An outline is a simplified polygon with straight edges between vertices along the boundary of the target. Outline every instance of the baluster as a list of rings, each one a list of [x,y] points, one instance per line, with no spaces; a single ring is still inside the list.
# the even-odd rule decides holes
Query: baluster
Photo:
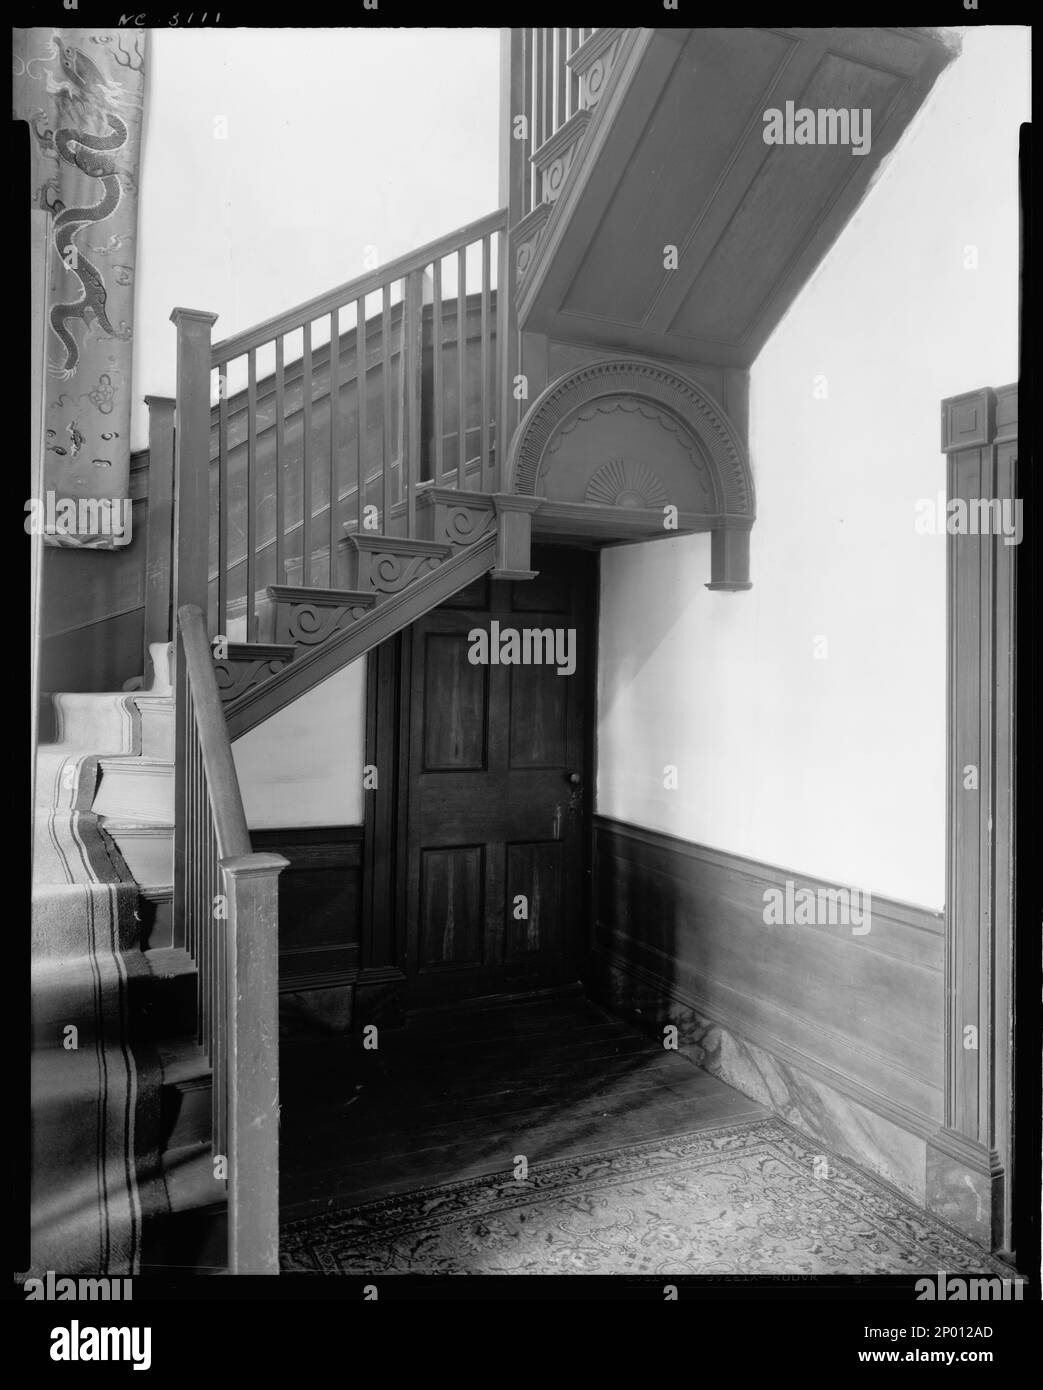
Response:
[[[522,113],[525,118],[526,137],[524,141],[518,142],[521,182],[523,191],[522,208],[516,216],[512,213],[512,220],[518,220],[534,207],[534,171],[530,157],[534,148],[534,54],[533,37],[536,31],[531,28],[523,28],[518,31],[522,48],[519,76]],[[513,139],[513,134],[508,131],[508,138]]]
[[[175,649],[175,749],[180,755],[175,774],[174,856],[174,919],[173,944],[192,954],[191,921],[187,906],[187,873],[189,858],[189,803],[187,779],[188,752],[190,747],[189,732],[191,728],[191,689],[185,675],[186,664],[176,613],[173,618]]]
[[[382,501],[383,509],[381,533],[391,535],[392,509],[391,486],[392,450],[392,382],[391,359],[391,315],[390,284],[384,283],[382,297],[382,390],[383,412],[383,484]]]
[[[201,858],[203,825],[202,802],[201,752],[197,735],[195,746],[193,787],[194,813],[194,833],[192,842],[194,902],[194,913],[197,924],[197,939],[199,944],[200,1016],[198,1022],[199,1041],[203,1046],[207,1045],[209,1021],[209,956],[210,936],[207,915],[203,912],[201,884],[202,870]]]
[[[285,451],[285,382],[284,359],[285,340],[282,334],[275,339],[275,407],[276,411],[275,430],[275,579],[278,584],[285,583],[285,496],[284,473]]]
[[[302,480],[303,535],[302,540],[302,572],[301,583],[308,586],[311,582],[312,527],[312,471],[311,448],[312,376],[311,321],[303,324],[302,379],[303,401]]]
[[[174,422],[175,400],[166,397],[145,396],[149,412],[149,459],[146,546],[147,544],[143,658],[143,686],[148,687],[151,671],[150,644],[170,642],[172,633],[171,621],[174,454]]]
[[[580,109],[579,94],[579,79],[576,73],[569,69],[568,84],[568,117],[572,116]],[[567,54],[570,59],[579,47],[581,30],[577,28],[571,28],[567,30],[568,36]]]
[[[214,1152],[224,1154],[224,1129],[225,1055],[226,1046],[224,997],[225,981],[225,941],[224,924],[227,914],[227,907],[223,918],[214,920],[216,977],[215,998],[214,1058],[212,1066]],[[215,831],[212,823],[210,832],[211,890],[212,897],[223,893]]]
[[[340,394],[340,347],[339,310],[335,309],[330,313],[330,380],[329,393],[330,425],[329,510],[329,587],[336,587],[336,562],[338,531],[337,527],[339,511],[338,452],[338,437]]]
[[[216,632],[227,634],[228,581],[229,577],[228,552],[229,513],[230,509],[228,440],[229,434],[228,395],[228,363],[223,363],[218,368],[219,395],[218,410],[218,464],[217,509],[218,552],[217,559],[217,607],[215,617]]]
[[[519,369],[519,340],[513,308],[514,265],[509,232],[505,229],[499,233],[498,252],[496,316],[496,345],[497,375],[496,398],[495,457],[496,468],[493,491],[500,491],[506,488],[506,457],[520,404],[514,400],[514,377]]]
[[[367,433],[367,394],[368,390],[366,309],[365,296],[356,301],[357,324],[356,331],[356,383],[357,405],[357,487],[356,510],[356,534],[361,535],[363,527],[363,513],[366,502],[366,475],[368,464]]]
[[[421,270],[413,270],[407,278],[405,290],[403,362],[404,390],[406,398],[406,434],[402,447],[402,457],[405,476],[407,516],[407,535],[412,538],[416,533],[416,509],[415,484],[420,475],[422,446],[421,431],[422,351],[422,274]]]
[[[443,483],[443,434],[444,430],[443,409],[442,307],[442,265],[440,257],[433,262],[433,383],[434,409],[434,485],[439,488]]]
[[[541,124],[540,142],[541,146],[553,133],[553,31],[547,27],[540,30],[541,35],[540,92]]]
[[[466,471],[467,450],[466,445],[466,423],[467,419],[466,404],[466,346],[467,334],[466,311],[466,251],[461,247],[457,253],[457,385],[458,407],[458,470],[457,485],[459,490],[466,490],[468,486]]]
[[[480,338],[480,464],[477,487],[481,490],[489,490],[491,461],[489,447],[489,379],[492,356],[490,330],[491,262],[491,237],[487,233],[482,239],[482,272]]]
[[[246,641],[255,641],[257,624],[255,608],[256,578],[258,461],[257,456],[257,398],[256,351],[252,349],[248,352],[247,433],[247,496],[246,539]]]
[[[561,127],[567,118],[567,85],[568,71],[566,65],[567,52],[566,47],[568,30],[563,28],[557,28],[554,33],[555,60],[554,64],[555,80],[555,130]]]

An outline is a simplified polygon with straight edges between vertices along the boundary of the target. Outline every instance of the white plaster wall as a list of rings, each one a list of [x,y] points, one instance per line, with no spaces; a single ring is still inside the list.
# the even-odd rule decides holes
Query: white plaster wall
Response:
[[[374,246],[381,264],[497,209],[499,34],[495,28],[151,29],[145,134],[142,159],[135,324],[133,449],[146,447],[147,421],[141,398],[146,393],[174,394],[175,337],[169,311],[184,306],[216,312],[215,341],[229,336],[365,272],[366,246]],[[227,119],[227,139],[214,138],[217,117]]]
[[[945,539],[914,530],[915,503],[946,486],[939,440],[939,402],[948,395],[1016,379],[1018,335],[1018,123],[1028,118],[1028,38],[1023,28],[993,27],[966,32],[962,55],[945,72],[848,227],[756,361],[751,380],[751,446],[759,512],[752,536],[752,591],[735,594],[709,592],[709,537],[686,537],[605,551],[601,563],[597,805],[601,813],[722,849],[937,909],[944,903]],[[812,383],[819,374],[828,378],[828,399],[815,399]],[[678,766],[678,789],[664,789],[663,768]],[[818,636],[828,638],[828,659],[814,659]],[[965,269],[966,247],[977,247],[978,269]]]
[[[497,29],[174,29],[152,28],[139,212],[132,448],[148,444],[144,394],[174,394],[175,334],[168,314],[177,305],[217,312],[215,340],[229,336],[364,272],[368,246],[382,264],[497,209],[499,38]],[[361,823],[365,664],[358,661],[243,737],[233,746],[251,828]],[[217,117],[227,120],[227,139],[214,138]]]
[[[241,787],[248,826],[252,829],[362,824],[366,670],[365,658],[350,664],[234,742],[233,755]]]

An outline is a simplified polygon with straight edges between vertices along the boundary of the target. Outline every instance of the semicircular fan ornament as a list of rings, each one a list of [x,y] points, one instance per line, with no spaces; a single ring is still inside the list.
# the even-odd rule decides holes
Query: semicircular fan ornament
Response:
[[[643,463],[621,459],[613,459],[601,466],[590,479],[584,497],[586,503],[622,507],[631,509],[658,508],[667,501],[666,491],[659,477]]]

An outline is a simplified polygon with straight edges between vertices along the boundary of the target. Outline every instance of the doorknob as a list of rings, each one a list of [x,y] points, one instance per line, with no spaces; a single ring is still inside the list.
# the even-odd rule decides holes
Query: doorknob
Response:
[[[581,784],[582,778],[578,772],[573,771],[567,775],[567,779],[570,784],[577,786]]]

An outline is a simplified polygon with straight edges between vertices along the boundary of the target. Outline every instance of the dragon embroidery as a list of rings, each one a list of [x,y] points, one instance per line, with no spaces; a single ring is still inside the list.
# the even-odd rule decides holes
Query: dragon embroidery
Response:
[[[55,374],[66,379],[75,373],[80,359],[80,347],[67,326],[71,320],[92,318],[100,329],[114,339],[128,340],[132,333],[124,322],[117,330],[108,318],[106,286],[102,274],[74,241],[81,230],[109,219],[119,207],[123,196],[123,177],[116,158],[128,143],[128,128],[122,118],[107,108],[115,92],[94,63],[81,50],[54,37],[52,52],[59,60],[63,81],[48,84],[65,119],[52,136],[35,126],[38,138],[62,161],[79,173],[101,182],[102,197],[94,204],[67,208],[54,203],[53,244],[67,270],[79,280],[80,294],[75,300],[52,305],[49,325],[66,353],[63,365],[50,367]],[[108,127],[108,133],[96,134],[84,128],[100,115]]]
[[[114,213],[123,197],[120,176],[115,166],[115,153],[125,146],[128,131],[121,118],[107,111],[105,118],[113,132],[107,136],[94,136],[64,128],[56,132],[55,145],[60,157],[90,177],[100,179],[103,191],[101,200],[92,206],[66,208],[55,218],[53,233],[54,246],[66,266],[79,279],[82,293],[76,300],[53,304],[50,313],[50,326],[65,348],[66,358],[58,373],[67,378],[75,372],[79,359],[79,347],[66,325],[72,319],[86,320],[89,313],[106,334],[126,340],[131,334],[124,323],[118,330],[110,323],[107,312],[107,292],[100,272],[73,243],[81,227],[106,220]]]

